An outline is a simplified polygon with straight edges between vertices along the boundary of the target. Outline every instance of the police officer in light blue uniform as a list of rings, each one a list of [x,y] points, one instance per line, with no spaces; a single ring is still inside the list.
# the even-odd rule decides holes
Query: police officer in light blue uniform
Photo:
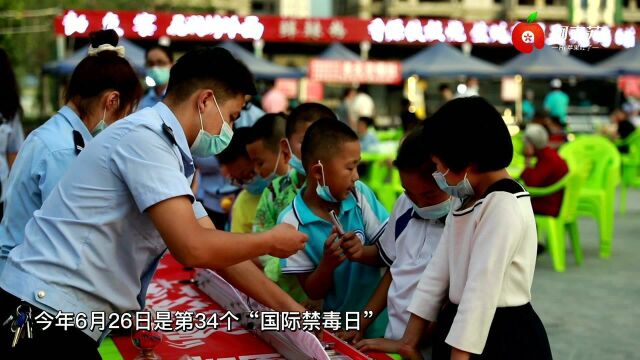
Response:
[[[24,143],[11,171],[7,184],[5,203],[5,215],[0,226],[0,273],[4,266],[10,251],[23,241],[25,226],[49,195],[76,156],[93,137],[108,125],[123,117],[134,108],[142,92],[137,76],[128,61],[123,57],[122,48],[116,48],[118,37],[114,30],[96,32],[92,34],[92,55],[87,57],[80,62],[72,74],[66,94],[67,105],[63,106],[52,118],[31,133]]]
[[[229,215],[227,214],[228,209],[223,209],[221,202],[224,198],[238,193],[241,189],[231,184],[230,180],[222,174],[220,164],[216,157],[194,158],[194,162],[199,172],[198,189],[195,197],[202,203],[209,217],[218,229],[226,229]]]
[[[17,109],[16,114],[8,119],[0,112],[0,178],[2,193],[6,193],[6,185],[5,183],[8,178],[10,169],[24,140],[24,134],[21,122],[21,109]],[[4,196],[0,200],[0,207],[4,200]],[[0,208],[0,214],[2,213]]]
[[[173,64],[174,59],[172,50],[168,47],[160,45],[155,45],[147,50],[146,55],[147,79],[152,85],[148,90],[140,102],[139,109],[143,109],[147,107],[151,107],[163,100],[169,79],[170,73],[170,69]]]
[[[0,278],[0,320],[11,324],[11,328],[19,329],[26,313],[39,314],[43,311],[55,317],[58,311],[88,314],[100,312],[108,316],[143,309],[146,289],[160,259],[167,247],[179,262],[190,267],[219,268],[234,265],[264,254],[286,257],[305,247],[306,236],[285,224],[267,233],[242,235],[216,231],[200,203],[195,202],[190,186],[194,171],[192,156],[211,156],[225,149],[233,134],[230,122],[239,115],[246,95],[256,93],[250,71],[226,50],[215,48],[198,50],[186,54],[173,66],[165,100],[152,107],[136,112],[107,129],[82,152],[26,227],[24,241],[11,252]],[[34,322],[35,334],[32,339],[19,339],[15,348],[9,347],[15,332],[0,328],[0,353],[8,352],[15,357],[34,358],[42,348],[50,352],[53,346],[79,358],[97,358],[97,346],[109,330],[91,326],[64,331],[54,326],[45,331]],[[301,308],[248,262],[243,289],[265,304],[276,308],[297,310]]]
[[[254,125],[257,121],[261,117],[266,114],[260,107],[249,102],[248,102],[243,109],[239,117],[234,124],[236,128],[245,127],[250,127]]]
[[[20,101],[20,97],[18,85],[15,74],[8,55],[5,49],[0,48],[0,78],[2,78],[2,86],[0,89],[0,114],[0,186],[1,194],[6,193],[6,181],[11,167],[24,140],[24,134],[21,122],[23,115],[23,111]],[[2,218],[4,197],[0,196],[0,219]]]

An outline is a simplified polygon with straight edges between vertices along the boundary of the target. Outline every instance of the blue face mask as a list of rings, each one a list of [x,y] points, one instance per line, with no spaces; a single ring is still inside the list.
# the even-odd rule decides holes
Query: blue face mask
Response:
[[[257,174],[254,178],[243,186],[248,192],[254,195],[258,195],[263,193],[263,191],[267,188],[270,183],[272,179],[268,179],[264,178]]]
[[[316,188],[316,192],[319,197],[325,201],[329,202],[333,202],[335,203],[339,201],[332,195],[332,194],[329,188],[326,184],[324,172],[322,163],[319,160],[318,163],[321,167],[322,175],[322,181],[323,185],[317,184]]]
[[[474,191],[467,177],[466,172],[464,179],[456,185],[449,185],[446,180],[445,176],[449,173],[448,169],[444,174],[437,171],[435,171],[432,175],[440,189],[450,195],[460,199],[464,199],[470,197],[474,195]]]
[[[289,161],[289,165],[294,169],[300,174],[304,176],[306,176],[306,172],[304,168],[300,159],[296,156],[292,154],[292,156],[290,160]]]
[[[102,119],[100,121],[91,131],[92,136],[94,137],[96,136],[105,129],[106,129],[108,125],[107,125],[105,121],[106,111],[106,107],[104,110]]]
[[[228,146],[231,141],[233,134],[233,130],[225,120],[218,105],[216,98],[213,95],[214,102],[222,120],[223,124],[219,135],[213,135],[205,131],[204,131],[202,115],[199,106],[198,110],[201,124],[201,128],[194,142],[190,148],[192,155],[198,157],[209,157],[220,153]]]
[[[152,67],[147,70],[147,74],[150,78],[154,80],[155,86],[159,86],[167,84],[169,80],[170,76],[170,67],[165,67],[155,66],[157,67]]]
[[[278,154],[276,161],[275,166],[272,172],[265,178],[259,175],[257,175],[249,182],[244,185],[244,188],[249,192],[255,195],[261,194],[277,176],[276,171],[279,164],[280,157],[281,153]]]
[[[286,139],[289,150],[291,155],[291,159],[289,161],[289,165],[300,174],[301,174],[306,177],[306,172],[300,159],[295,155],[293,153],[288,139]]]
[[[434,205],[420,208],[416,204],[412,202],[413,210],[420,218],[430,220],[436,220],[448,215],[450,210],[451,200],[450,198],[445,201],[441,203]]]

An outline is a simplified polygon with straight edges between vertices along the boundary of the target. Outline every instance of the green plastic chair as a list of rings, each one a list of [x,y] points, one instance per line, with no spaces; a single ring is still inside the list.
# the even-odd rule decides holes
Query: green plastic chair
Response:
[[[111,338],[112,337],[106,337],[102,342],[98,349],[99,353],[103,360],[123,360],[123,358],[115,344]]]
[[[511,136],[511,138],[513,146],[514,154],[518,154],[522,155],[524,147],[524,141],[523,132],[521,131],[515,135]]]
[[[585,168],[583,167],[580,171],[572,170],[560,180],[554,184],[546,187],[526,187],[532,197],[541,197],[550,195],[560,190],[564,190],[560,211],[557,217],[545,215],[535,215],[538,235],[538,239],[545,239],[551,256],[554,269],[558,272],[562,272],[566,269],[565,254],[565,230],[569,233],[575,258],[578,265],[582,264],[583,258],[577,221],[577,212],[580,192],[586,179]]]
[[[379,141],[384,141],[395,140],[399,141],[402,137],[403,136],[403,132],[402,128],[389,128],[391,129],[381,130],[377,130],[376,133],[376,137],[377,137]]]
[[[398,197],[404,193],[404,188],[402,185],[399,171],[395,166],[392,170],[391,176],[390,191],[394,193],[394,204]]]
[[[637,129],[625,139],[615,142],[616,146],[621,146],[625,145],[629,147],[629,152],[626,154],[621,154],[621,160],[622,172],[620,196],[620,212],[623,216],[626,212],[627,192],[629,187],[640,188],[640,129]]]
[[[378,199],[389,212],[391,211],[396,200],[399,195],[398,190],[398,184],[400,183],[398,170],[390,164],[389,158],[383,158],[372,162],[368,172],[367,178],[363,180],[374,192]],[[402,188],[400,184],[399,188]]]
[[[585,165],[589,170],[584,186],[579,196],[577,216],[587,216],[592,217],[598,222],[600,238],[600,254],[601,258],[607,258],[611,255],[614,230],[614,212],[615,190],[620,181],[620,155],[616,147],[607,139],[601,136],[593,135],[584,135],[571,142],[564,145],[560,148],[560,155],[568,162],[570,169],[579,169]]]
[[[507,169],[510,175],[515,178],[518,178],[520,174],[521,174],[525,167],[525,158],[523,153],[524,145],[524,141],[523,136],[521,131],[517,134],[512,136],[511,138],[513,146],[513,157],[511,162]]]

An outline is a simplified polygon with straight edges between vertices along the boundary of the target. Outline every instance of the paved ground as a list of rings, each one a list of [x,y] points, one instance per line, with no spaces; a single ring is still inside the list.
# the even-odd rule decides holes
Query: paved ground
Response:
[[[598,235],[596,222],[589,218],[580,219],[580,232],[585,260],[583,266],[577,267],[568,244],[567,269],[564,273],[557,273],[552,270],[551,260],[548,254],[539,256],[533,287],[533,305],[546,326],[555,360],[605,360],[640,359],[640,190],[628,193],[628,212],[623,216],[616,213],[616,218],[612,257],[606,261],[598,257]]]

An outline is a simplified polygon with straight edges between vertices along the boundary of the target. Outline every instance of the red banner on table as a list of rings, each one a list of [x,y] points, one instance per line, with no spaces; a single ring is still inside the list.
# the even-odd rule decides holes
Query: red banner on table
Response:
[[[153,351],[163,359],[199,358],[204,359],[218,358],[233,359],[282,359],[281,355],[247,329],[241,327],[238,322],[232,321],[229,329],[225,321],[221,321],[218,328],[208,327],[203,329],[191,328],[178,329],[177,322],[174,331],[163,332],[164,341]],[[189,281],[195,276],[193,270],[185,270],[170,254],[163,258],[149,287],[147,294],[146,306],[157,311],[169,311],[175,316],[176,312],[188,312],[196,314],[206,314],[207,319],[216,313],[222,316],[226,311],[212,300]],[[130,336],[114,336],[114,341],[124,360],[134,359],[140,352],[132,343]]]
[[[157,315],[162,311],[170,312],[174,317],[173,331],[162,331],[163,341],[153,351],[163,359],[258,360],[284,360],[283,356],[251,331],[244,328],[236,321],[223,321],[222,317],[217,318],[221,321],[213,327],[209,325],[203,329],[191,328],[189,318],[178,317],[179,313],[193,313],[198,320],[198,314],[205,314],[207,319],[215,313],[222,316],[227,312],[196,286],[192,280],[195,275],[193,270],[186,270],[168,253],[161,261],[147,291],[146,308],[155,310]],[[130,336],[114,336],[113,339],[120,354],[126,360],[135,359],[141,352],[133,344]],[[391,360],[385,353],[372,352],[367,354],[371,358],[377,360]],[[346,355],[356,351],[347,349],[345,344],[340,344],[335,348]],[[194,319],[193,323],[199,323]]]
[[[335,60],[311,59],[309,66],[309,77],[311,80],[328,83],[355,83],[378,84],[399,84],[402,80],[402,74],[401,63],[396,61],[372,61],[350,60]]]

